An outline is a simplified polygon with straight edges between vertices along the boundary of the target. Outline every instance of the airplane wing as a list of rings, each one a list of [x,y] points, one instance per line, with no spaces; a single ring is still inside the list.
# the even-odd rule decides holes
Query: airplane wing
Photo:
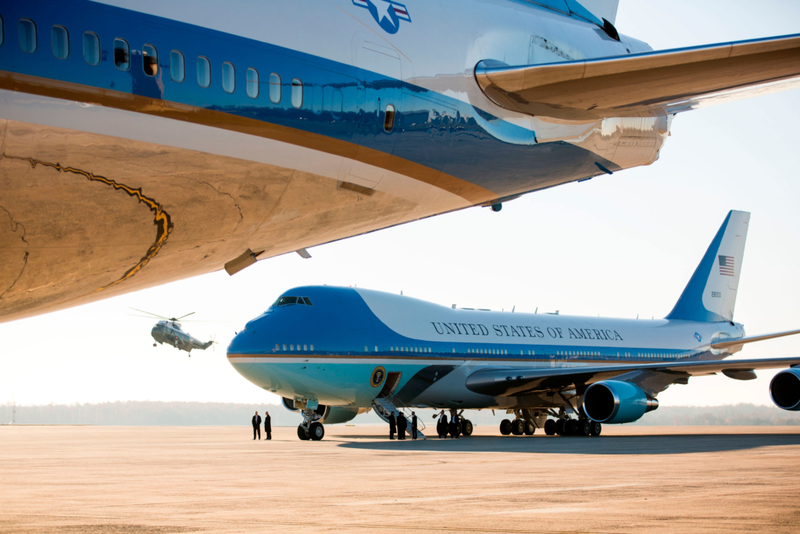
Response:
[[[587,385],[635,371],[645,371],[674,375],[676,379],[712,374],[720,372],[732,378],[745,379],[755,378],[753,370],[800,366],[800,357],[789,358],[754,359],[746,360],[715,360],[642,364],[602,365],[579,367],[541,368],[494,368],[478,370],[467,377],[466,387],[476,393],[497,396],[514,396],[539,392],[558,391],[568,388]]]
[[[570,120],[582,120],[629,116],[650,117],[659,114],[672,114],[715,103],[783,90],[800,85],[800,34],[786,36],[636,54],[616,57],[527,66],[509,66],[492,61],[481,61],[474,70],[477,81],[486,96],[500,106],[518,112]]]

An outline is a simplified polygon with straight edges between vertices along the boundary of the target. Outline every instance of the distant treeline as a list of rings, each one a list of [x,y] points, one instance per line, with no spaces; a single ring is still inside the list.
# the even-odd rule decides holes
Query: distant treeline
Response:
[[[252,415],[257,410],[262,416],[265,410],[270,411],[273,426],[296,426],[302,421],[298,412],[290,412],[280,405],[223,403],[127,401],[89,404],[16,406],[14,416],[12,404],[0,405],[0,424],[10,424],[14,418],[17,424],[117,425],[122,426],[228,426],[249,425]],[[655,411],[647,414],[635,424],[664,426],[723,425],[800,425],[800,412],[787,412],[774,407],[749,404],[739,404],[713,407],[676,407],[662,406]],[[498,425],[501,419],[513,417],[501,411],[482,410],[464,412],[466,416],[477,426]],[[384,424],[374,413],[357,416],[353,422],[357,424]],[[418,415],[429,427],[432,421],[433,410],[417,410]]]

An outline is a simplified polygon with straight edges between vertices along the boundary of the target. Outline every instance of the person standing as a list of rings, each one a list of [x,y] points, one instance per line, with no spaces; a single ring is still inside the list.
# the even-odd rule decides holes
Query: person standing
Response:
[[[403,412],[399,412],[397,419],[398,440],[405,440],[405,432],[407,428],[407,421]]]
[[[256,412],[252,419],[253,431],[254,440],[258,439],[259,440],[261,439],[260,432],[260,426],[262,420],[257,411]]]
[[[458,439],[460,432],[460,424],[459,417],[455,411],[453,411],[451,421],[449,427],[449,431],[453,438]]]
[[[448,419],[446,414],[442,409],[438,417],[437,424],[437,433],[440,439],[446,439],[448,434]]]
[[[390,440],[394,440],[394,435],[396,431],[397,427],[396,426],[396,420],[393,410],[389,415],[388,420],[389,422]]]
[[[412,427],[411,434],[412,432],[412,440],[416,440],[417,438],[418,433],[417,418],[414,411],[412,411],[411,423]]]
[[[264,424],[265,440],[271,440],[271,417],[268,412],[269,411],[265,411],[265,414],[263,420]]]

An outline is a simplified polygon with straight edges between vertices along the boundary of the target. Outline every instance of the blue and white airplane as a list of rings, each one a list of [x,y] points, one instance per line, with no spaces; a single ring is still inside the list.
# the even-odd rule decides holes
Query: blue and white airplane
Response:
[[[499,428],[503,434],[531,434],[542,426],[547,434],[600,435],[602,423],[632,423],[658,406],[657,395],[673,384],[687,384],[690,377],[721,373],[735,380],[755,379],[755,369],[788,367],[771,381],[770,394],[776,405],[787,410],[800,410],[800,358],[724,360],[748,343],[799,333],[800,330],[748,337],[733,316],[750,213],[731,210],[671,312],[662,320],[636,320],[454,309],[403,296],[355,288],[316,286],[295,288],[283,294],[265,313],[249,322],[228,346],[228,359],[235,369],[252,383],[283,398],[287,408],[302,410],[304,420],[297,430],[300,439],[322,439],[325,423],[344,422],[374,407],[379,416],[406,407],[448,409],[452,414],[465,409],[500,409],[515,414],[514,420],[505,419]],[[473,424],[462,420],[463,432],[470,435]]]
[[[286,3],[273,0],[27,0],[0,2],[0,320],[11,320],[225,268],[231,274],[261,259],[296,251],[305,256],[308,247],[471,206],[499,206],[522,194],[655,162],[676,114],[711,103],[792,87],[800,74],[800,35],[655,52],[644,42],[619,34],[614,24],[618,0],[294,0]]]

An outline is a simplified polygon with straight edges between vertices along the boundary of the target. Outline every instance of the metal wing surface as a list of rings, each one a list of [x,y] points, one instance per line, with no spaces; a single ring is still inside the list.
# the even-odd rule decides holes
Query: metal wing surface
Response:
[[[616,57],[529,66],[508,66],[489,61],[479,63],[475,72],[476,79],[486,96],[502,107],[518,112],[570,120],[584,120],[631,116],[650,117],[660,114],[671,114],[724,101],[738,99],[800,86],[800,34],[636,54]]]
[[[514,396],[540,392],[551,392],[586,385],[636,371],[643,371],[674,376],[675,380],[721,372],[733,378],[748,379],[754,370],[788,367],[800,365],[800,357],[793,358],[780,358],[741,360],[716,360],[638,364],[606,365],[592,365],[580,367],[536,368],[489,368],[476,371],[467,377],[466,385],[468,389],[476,393],[494,396]]]

